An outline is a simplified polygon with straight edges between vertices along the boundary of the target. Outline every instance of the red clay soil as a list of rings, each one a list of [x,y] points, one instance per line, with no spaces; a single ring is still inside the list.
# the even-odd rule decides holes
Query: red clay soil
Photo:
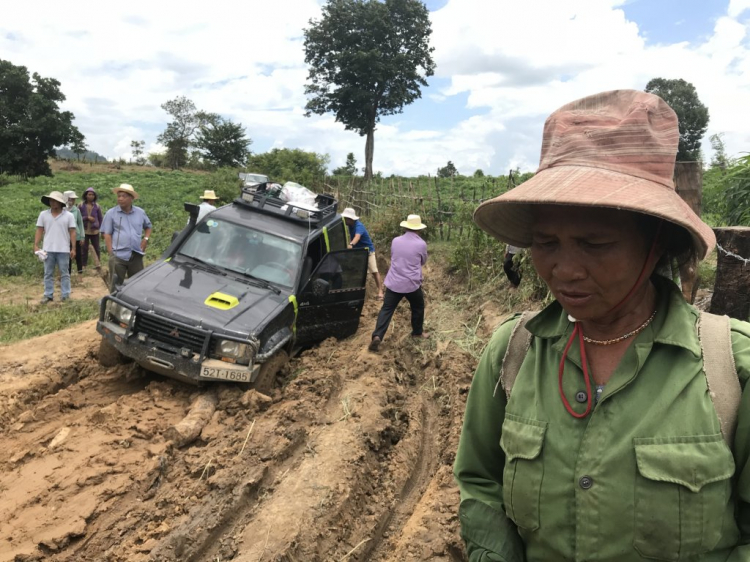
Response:
[[[419,342],[409,337],[407,304],[401,305],[379,354],[366,351],[380,302],[367,301],[358,334],[344,341],[329,340],[291,360],[271,398],[227,384],[213,387],[218,395],[217,409],[197,440],[179,449],[168,439],[170,428],[184,418],[192,402],[205,390],[154,375],[132,364],[106,369],[97,364],[98,337],[93,322],[0,349],[0,498],[0,562],[13,561],[264,561],[465,560],[457,522],[458,493],[451,474],[465,400],[477,358],[465,350],[482,346],[475,333],[480,311],[450,303],[451,284],[436,267],[427,271],[427,326],[435,337]],[[500,317],[483,306],[483,337]]]

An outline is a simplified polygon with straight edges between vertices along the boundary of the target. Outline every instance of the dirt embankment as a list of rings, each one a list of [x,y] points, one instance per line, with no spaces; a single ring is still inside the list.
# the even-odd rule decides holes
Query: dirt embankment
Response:
[[[411,340],[406,301],[400,308],[379,354],[366,351],[380,302],[368,300],[358,334],[343,342],[329,341],[293,360],[286,371],[287,382],[270,398],[226,384],[217,387],[216,410],[198,439],[181,449],[168,439],[171,427],[182,419],[202,390],[148,373],[130,364],[104,370],[96,361],[98,338],[93,323],[0,349],[0,436],[3,453],[0,485],[0,561],[197,561],[464,560],[457,519],[458,494],[450,475],[466,396],[476,360],[455,342],[473,336],[479,312],[450,304],[451,285],[434,266],[427,274],[428,309],[427,326],[435,337],[427,341]],[[499,316],[485,313],[484,318],[493,325]]]

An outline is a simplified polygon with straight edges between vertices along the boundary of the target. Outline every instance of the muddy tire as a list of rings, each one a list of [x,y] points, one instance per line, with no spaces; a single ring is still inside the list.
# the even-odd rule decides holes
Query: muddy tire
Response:
[[[287,351],[281,350],[274,355],[264,363],[262,365],[258,377],[255,382],[253,387],[257,391],[267,395],[271,394],[274,388],[276,382],[277,376],[282,368],[288,363],[289,357]]]
[[[98,357],[99,364],[105,367],[112,367],[126,363],[126,357],[103,337],[102,337],[99,348]]]

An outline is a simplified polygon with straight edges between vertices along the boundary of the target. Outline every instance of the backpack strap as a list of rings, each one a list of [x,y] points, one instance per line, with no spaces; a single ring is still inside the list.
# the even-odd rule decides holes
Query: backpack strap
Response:
[[[538,311],[526,311],[521,314],[512,330],[506,350],[505,354],[502,361],[500,373],[493,395],[497,392],[498,385],[502,385],[506,395],[506,401],[510,398],[511,392],[522,363],[529,349],[533,335],[529,331],[525,329],[526,324],[538,314]]]
[[[703,369],[706,377],[709,393],[719,420],[722,434],[727,445],[732,448],[742,390],[740,386],[733,355],[729,317],[701,312],[698,323],[698,332],[703,358]]]

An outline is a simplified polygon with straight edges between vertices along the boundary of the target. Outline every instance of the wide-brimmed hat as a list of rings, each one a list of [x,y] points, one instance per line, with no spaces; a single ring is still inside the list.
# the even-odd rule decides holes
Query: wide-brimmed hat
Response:
[[[41,196],[41,202],[47,206],[50,206],[50,199],[55,200],[66,206],[67,198],[61,192],[57,191],[52,191],[47,195]]]
[[[348,218],[354,220],[359,220],[359,218],[356,214],[354,209],[352,208],[345,208],[341,215],[344,218]]]
[[[703,258],[715,245],[715,234],[676,192],[673,182],[674,168],[679,139],[678,119],[674,111],[659,96],[635,90],[617,90],[600,93],[566,104],[548,117],[544,127],[540,164],[535,176],[510,191],[480,205],[474,213],[474,220],[485,231],[498,239],[516,246],[527,247],[531,245],[532,204],[548,204],[611,208],[636,212],[664,219],[685,228],[690,234],[698,257]]]
[[[209,199],[212,200],[216,200],[220,198],[216,196],[216,195],[214,190],[205,190],[203,195],[198,198],[202,199],[207,200]]]
[[[130,184],[124,184],[124,183],[117,187],[112,189],[112,192],[116,194],[119,192],[127,193],[133,197],[133,199],[138,199],[139,195]]]
[[[422,230],[428,227],[422,223],[420,216],[415,214],[408,215],[406,220],[401,222],[399,226],[412,230]]]
[[[62,194],[65,196],[66,200],[66,202],[71,199],[76,199],[78,198],[75,192],[73,191],[66,191]]]

